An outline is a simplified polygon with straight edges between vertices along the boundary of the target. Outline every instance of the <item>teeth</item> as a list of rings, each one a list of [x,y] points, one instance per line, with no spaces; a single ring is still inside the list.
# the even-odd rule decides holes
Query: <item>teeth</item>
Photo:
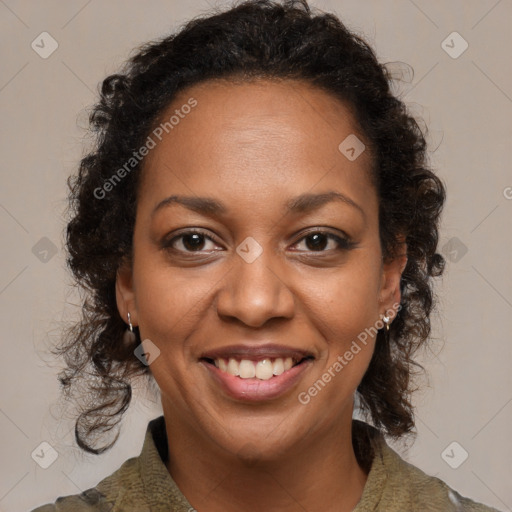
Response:
[[[253,362],[249,360],[243,360],[240,362],[239,369],[239,375],[240,377],[245,379],[250,378],[254,378],[256,375],[256,370],[255,366]]]
[[[273,374],[277,376],[282,374],[284,371],[284,363],[282,358],[279,358],[274,361],[273,370]]]
[[[238,376],[239,374],[239,362],[232,358],[230,358],[227,367],[227,373],[232,374],[230,375]]]
[[[222,371],[227,372],[228,366],[228,365],[224,359],[219,359],[215,361],[216,365],[217,365],[218,362],[218,366]]]
[[[222,371],[234,376],[238,376],[243,379],[256,378],[263,380],[268,380],[274,376],[277,376],[290,369],[296,362],[290,357],[285,358],[276,358],[275,360],[265,359],[255,362],[246,359],[238,360],[231,358],[227,361],[221,358],[215,359],[215,366]]]
[[[255,374],[257,378],[262,380],[266,380],[270,379],[273,375],[273,365],[270,359],[266,359],[258,362],[256,366]]]

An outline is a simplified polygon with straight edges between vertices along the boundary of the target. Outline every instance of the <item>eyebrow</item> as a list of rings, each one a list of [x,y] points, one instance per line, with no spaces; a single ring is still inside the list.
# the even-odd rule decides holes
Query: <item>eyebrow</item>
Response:
[[[333,191],[317,194],[305,193],[289,200],[286,204],[286,208],[293,213],[306,213],[314,211],[333,201],[339,201],[355,208],[366,218],[364,210],[354,201],[342,193]],[[176,204],[182,205],[188,209],[207,216],[219,216],[228,213],[228,210],[224,204],[213,198],[192,196],[172,195],[159,202],[151,214],[151,218],[159,211],[164,208]]]

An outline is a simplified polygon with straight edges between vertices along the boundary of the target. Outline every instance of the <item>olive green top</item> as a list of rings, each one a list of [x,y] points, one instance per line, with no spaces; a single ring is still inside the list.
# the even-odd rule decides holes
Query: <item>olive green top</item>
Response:
[[[172,512],[194,512],[194,508],[190,505],[172,478],[165,465],[168,454],[164,415],[149,421],[142,450],[139,456],[128,459],[112,474],[81,494],[60,497],[53,503],[37,507],[32,512]],[[388,446],[383,437],[377,429],[358,420],[353,420],[353,430],[354,448],[359,462],[369,473],[361,498],[353,512],[492,512],[497,510],[463,497],[437,478],[429,476],[414,466],[406,462]]]

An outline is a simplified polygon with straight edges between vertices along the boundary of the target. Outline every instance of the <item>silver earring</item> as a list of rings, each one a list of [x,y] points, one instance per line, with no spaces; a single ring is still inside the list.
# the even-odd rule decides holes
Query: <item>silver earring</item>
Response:
[[[389,331],[390,327],[390,317],[386,316],[383,316],[382,320],[386,325],[386,331]]]
[[[136,336],[133,330],[133,326],[131,322],[131,317],[129,312],[127,313],[128,319],[129,329],[126,330],[123,337],[124,342],[126,345],[130,345],[134,343],[136,339]]]

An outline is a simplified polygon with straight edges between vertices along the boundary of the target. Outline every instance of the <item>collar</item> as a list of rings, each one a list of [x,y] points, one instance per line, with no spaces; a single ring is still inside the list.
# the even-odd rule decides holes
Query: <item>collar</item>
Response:
[[[368,474],[361,498],[352,512],[372,512],[378,510],[393,512],[408,510],[436,511],[443,510],[447,512],[460,510],[458,503],[473,503],[453,491],[441,480],[429,476],[405,461],[393,450],[388,446],[379,430],[369,424],[354,419],[352,425],[352,434],[354,450],[359,463]],[[134,510],[138,512],[190,512],[194,510],[176,484],[167,469],[168,445],[164,415],[149,421],[142,450],[139,456],[126,461],[118,471],[100,483],[97,488],[112,506],[111,512]],[[484,507],[473,509],[482,511],[495,510]]]
[[[149,421],[143,447],[138,460],[139,475],[143,485],[146,498],[151,507],[160,507],[164,510],[168,510],[169,504],[173,503],[175,512],[188,512],[194,509],[188,502],[169,473],[166,466],[168,458],[168,443],[164,415]],[[386,486],[389,466],[396,466],[399,456],[387,446],[382,435],[379,430],[368,424],[358,420],[353,420],[353,439],[354,449],[359,462],[368,475],[361,499],[353,512],[363,512],[375,509],[381,500],[383,490]]]
[[[139,459],[139,465],[140,477],[143,483],[144,491],[151,509],[169,511],[169,505],[173,504],[173,512],[189,512],[194,510],[180,490],[168,471],[166,465],[168,458],[168,443],[164,417],[163,415],[150,421],[148,425],[142,450]]]

